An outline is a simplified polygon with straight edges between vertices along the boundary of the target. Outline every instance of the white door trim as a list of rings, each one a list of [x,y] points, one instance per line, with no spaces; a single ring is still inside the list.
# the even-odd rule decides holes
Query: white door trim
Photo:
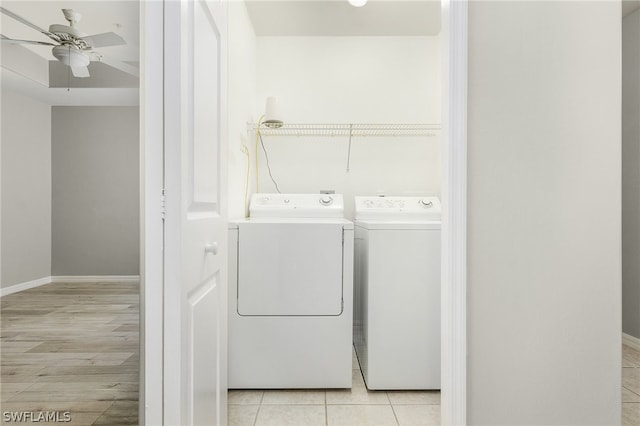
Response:
[[[442,224],[442,332],[442,366],[441,425],[466,425],[466,272],[467,172],[466,156],[467,152],[467,62],[468,4],[467,0],[442,0],[442,29],[443,47],[442,52],[443,64],[442,77],[444,93],[442,114],[443,124],[443,160],[442,193],[443,201]]]
[[[140,87],[141,189],[140,212],[141,222],[140,320],[141,362],[140,367],[139,424],[144,425],[163,425],[163,390],[164,288],[163,242],[164,236],[162,191],[164,186],[163,131],[163,99],[164,95],[163,62],[163,35],[164,1],[142,0],[140,12],[140,44],[141,70]]]

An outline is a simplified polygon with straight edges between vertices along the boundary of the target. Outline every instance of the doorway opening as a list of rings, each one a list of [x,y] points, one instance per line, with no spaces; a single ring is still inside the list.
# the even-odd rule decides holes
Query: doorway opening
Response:
[[[35,414],[51,411],[59,418],[84,423],[119,423],[118,418],[137,419],[140,347],[139,340],[139,277],[140,273],[139,202],[140,197],[139,172],[139,2],[66,2],[5,1],[2,5],[2,224],[1,289],[2,348],[0,355],[3,378],[2,407],[18,420],[23,412]]]
[[[447,170],[443,178],[443,199],[448,206],[444,211],[444,231],[451,234],[443,252],[444,263],[443,270],[446,292],[443,296],[443,326],[447,336],[443,346],[448,364],[443,367],[443,421],[449,423],[455,418],[458,424],[464,423],[465,368],[464,351],[465,329],[464,312],[464,257],[465,179],[464,156],[465,142],[466,64],[466,2],[451,4],[443,1],[443,27],[447,30],[448,43],[444,59],[443,88],[449,95],[449,102],[442,107],[443,136],[446,141],[443,145],[443,162]],[[151,375],[150,371],[158,372],[167,371],[168,365],[158,356],[146,357],[145,380],[147,414],[154,416],[166,410],[167,399],[163,401],[162,392],[154,390],[162,388],[162,374]],[[145,198],[151,207],[163,188],[163,174],[156,164],[163,164],[162,147],[148,150],[151,155],[145,155],[145,161],[148,166],[145,185]],[[145,143],[156,144],[158,138],[162,139],[163,131],[160,127],[151,125],[150,117],[162,121],[162,110],[145,101],[146,114],[145,125]],[[147,314],[144,319],[148,322],[154,319],[168,324],[162,310],[163,302],[162,291],[152,294],[147,286],[145,297]],[[148,282],[163,279],[162,255],[145,251],[145,275]],[[164,31],[162,24],[162,9],[146,5],[147,10],[144,33],[151,35]],[[149,330],[146,336],[145,352],[163,353],[163,330]],[[149,72],[145,84],[156,93],[148,99],[161,100],[162,77]],[[146,228],[145,241],[162,244],[162,229],[152,226]],[[150,48],[159,44],[147,39],[147,64],[162,64],[162,58],[152,54]],[[248,114],[243,121],[239,140],[246,135],[246,125],[255,121],[254,114]],[[243,210],[243,191],[235,191],[233,196],[238,197],[234,205],[240,205],[239,212]],[[229,144],[229,155],[233,155],[232,150],[241,146]],[[164,295],[168,294],[166,287],[176,285],[165,281]],[[457,126],[453,132],[447,131],[452,122]],[[229,140],[233,140],[232,129],[229,129]],[[235,141],[239,142],[237,131]],[[237,156],[242,159],[242,151]]]

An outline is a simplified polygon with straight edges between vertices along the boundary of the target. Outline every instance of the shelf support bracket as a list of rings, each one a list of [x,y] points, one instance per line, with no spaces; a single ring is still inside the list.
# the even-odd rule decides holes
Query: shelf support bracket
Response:
[[[350,169],[350,161],[351,149],[351,145],[353,133],[353,124],[350,124],[349,127],[349,134],[348,149],[347,164],[346,168],[346,172],[349,173]]]

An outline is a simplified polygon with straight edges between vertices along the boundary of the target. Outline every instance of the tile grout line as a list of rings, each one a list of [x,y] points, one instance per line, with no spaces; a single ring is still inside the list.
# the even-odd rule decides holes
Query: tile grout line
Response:
[[[259,404],[254,418],[253,425],[254,426],[256,426],[258,417],[259,414],[262,406],[263,405]]]
[[[393,404],[390,404],[397,426],[398,425],[400,424],[397,414],[395,410],[395,408]]]
[[[324,399],[325,417],[325,426],[328,426],[328,416],[327,397],[327,389],[325,389],[324,392]]]
[[[262,391],[260,399],[253,423],[253,426],[256,426],[257,424],[258,417],[261,410],[265,392],[263,391]]]

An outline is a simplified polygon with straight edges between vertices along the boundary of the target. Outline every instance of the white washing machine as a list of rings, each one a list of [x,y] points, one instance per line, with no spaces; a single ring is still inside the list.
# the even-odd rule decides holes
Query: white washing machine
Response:
[[[345,219],[343,197],[337,194],[256,194],[251,197],[249,218],[230,225],[229,288],[229,363],[228,378],[229,388],[241,389],[264,388],[350,388],[352,381],[353,267],[353,223]]]
[[[369,389],[440,389],[440,291],[441,281],[440,262],[441,208],[439,200],[434,197],[355,197],[355,300],[354,343],[366,384]]]

